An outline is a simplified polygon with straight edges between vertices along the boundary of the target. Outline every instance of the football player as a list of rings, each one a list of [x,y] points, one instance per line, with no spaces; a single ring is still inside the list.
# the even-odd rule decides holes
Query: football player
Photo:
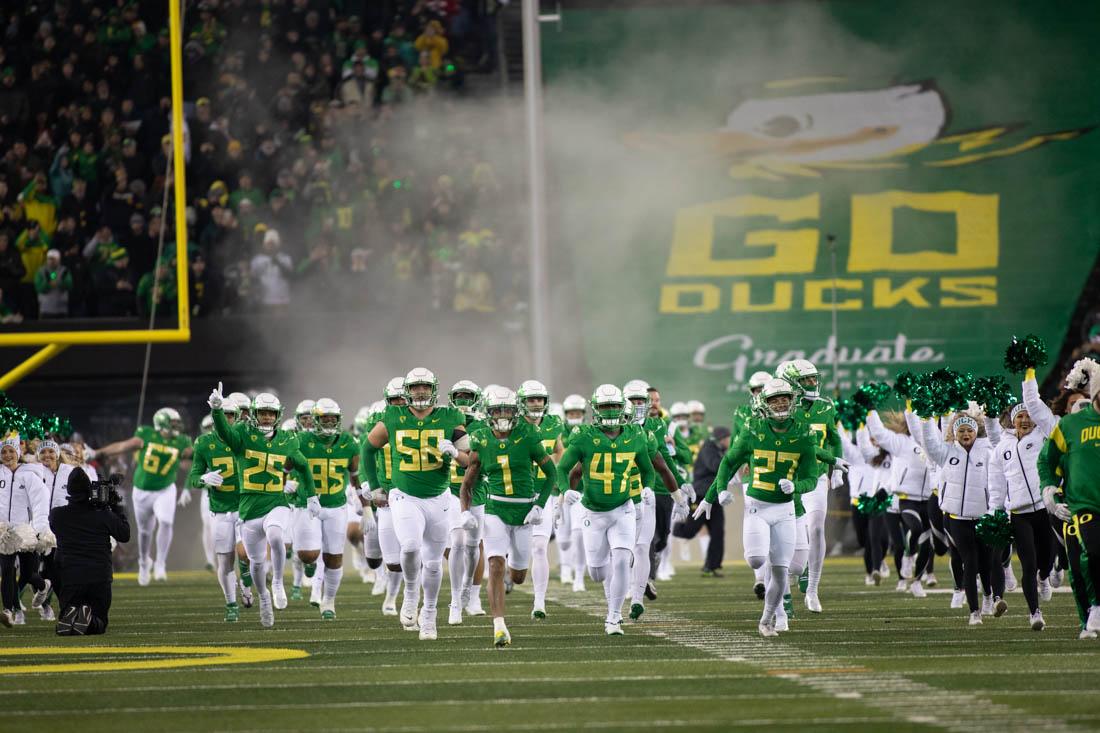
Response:
[[[139,426],[132,438],[110,444],[97,450],[97,455],[102,458],[126,452],[139,451],[134,471],[132,501],[137,527],[139,563],[138,572],[138,585],[147,586],[150,581],[150,570],[156,580],[167,581],[166,562],[171,544],[177,500],[176,474],[181,467],[187,468],[192,452],[192,441],[181,433],[182,420],[175,409],[165,407],[154,412],[152,426]],[[156,559],[151,558],[151,548],[154,532],[156,532]],[[189,497],[183,504],[188,502],[190,495],[185,488],[183,496]]]
[[[749,400],[748,404],[740,405],[735,409],[731,426],[731,445],[742,428],[746,426],[755,413],[759,413],[759,396],[765,384],[773,378],[772,374],[765,371],[757,371],[751,375],[748,382]],[[763,566],[754,569],[754,592],[758,599],[763,600],[765,594],[767,566]],[[745,476],[742,476],[742,485],[743,493],[748,491],[750,483]],[[703,548],[704,557],[707,549]]]
[[[388,406],[382,418],[367,435],[364,466],[370,486],[378,485],[374,455],[386,445],[391,447],[394,488],[387,493],[395,533],[401,548],[401,569],[407,587],[401,611],[402,626],[410,630],[419,627],[421,641],[437,639],[436,620],[438,596],[442,579],[442,556],[450,527],[448,489],[450,459],[466,465],[467,457],[453,442],[465,443],[465,416],[455,408],[437,406],[438,382],[432,371],[417,367],[406,374],[404,386],[405,406]],[[420,583],[423,566],[423,612],[417,618],[416,597],[408,592]]]
[[[553,518],[556,512],[556,481],[552,476],[552,472],[545,472],[537,465],[533,467],[536,494],[541,495],[546,491],[548,498],[543,505],[548,519],[533,524],[531,531],[531,558],[530,562],[533,590],[532,619],[546,619],[545,598],[550,576],[548,546],[554,527]],[[524,422],[531,426],[539,437],[545,452],[555,460],[560,460],[564,450],[561,438],[564,432],[562,419],[548,413],[549,393],[545,385],[535,380],[529,380],[522,383],[516,393],[519,410]]]
[[[466,469],[455,462],[450,463],[450,500],[452,516],[447,555],[451,582],[451,602],[449,607],[448,624],[455,625],[462,624],[462,612],[471,599],[473,582],[483,535],[485,494],[484,487],[478,482],[473,492],[471,511],[478,520],[477,526],[468,531],[462,523],[459,494]],[[472,432],[472,426],[479,421],[476,409],[482,398],[482,390],[471,380],[460,380],[453,385],[449,394],[449,405],[464,415],[467,433]]]
[[[746,508],[743,534],[746,560],[753,569],[768,565],[772,582],[767,585],[764,609],[757,628],[763,637],[776,637],[775,614],[780,605],[790,562],[795,549],[796,515],[795,496],[813,490],[817,482],[817,467],[814,439],[791,417],[795,392],[785,380],[773,379],[763,386],[759,399],[765,418],[751,417],[722,459],[717,476],[694,513],[695,519],[708,515],[715,500],[725,506],[732,502],[735,496],[724,487],[743,464],[751,467],[750,485],[745,495]]]
[[[261,624],[266,627],[274,626],[274,606],[285,608],[287,602],[282,580],[286,556],[284,537],[290,529],[289,493],[305,495],[308,509],[313,516],[320,515],[321,507],[296,434],[278,428],[283,405],[270,393],[259,393],[251,404],[249,421],[229,424],[222,408],[225,403],[220,382],[209,398],[216,434],[231,450],[241,471],[239,506],[240,533],[249,559],[251,575],[258,588]],[[273,576],[271,591],[267,589],[266,574],[267,549],[270,545]],[[285,471],[293,471],[299,481],[284,481]]]
[[[499,386],[485,393],[486,427],[475,427],[470,438],[470,462],[463,479],[460,498],[463,526],[475,531],[481,521],[470,511],[474,488],[483,474],[487,477],[488,497],[485,513],[485,545],[490,569],[489,594],[494,630],[494,645],[499,648],[510,644],[511,638],[504,619],[505,602],[504,581],[506,558],[513,583],[520,584],[524,581],[530,558],[533,528],[544,522],[544,511],[551,492],[551,482],[539,478],[551,475],[553,464],[545,449],[545,436],[536,423],[519,419],[523,404],[511,390]],[[525,383],[533,393],[539,391],[530,383]],[[532,465],[542,470],[537,473],[531,470]]]

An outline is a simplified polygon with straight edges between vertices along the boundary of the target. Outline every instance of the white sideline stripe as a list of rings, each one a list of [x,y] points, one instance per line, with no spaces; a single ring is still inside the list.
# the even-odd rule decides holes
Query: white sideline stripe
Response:
[[[844,699],[857,699],[863,704],[890,714],[897,720],[925,724],[960,733],[969,733],[990,728],[1025,733],[1037,731],[1074,731],[1078,729],[1059,719],[1033,716],[1026,711],[987,699],[970,692],[945,690],[892,672],[831,671],[855,666],[848,660],[818,655],[795,647],[779,639],[765,639],[757,635],[706,625],[657,610],[647,609],[642,622],[628,626],[645,634],[661,637],[681,646],[696,649],[723,660],[742,662],[774,672],[789,669],[791,673],[776,675],[820,692]],[[602,618],[606,616],[606,602],[601,598],[579,598],[554,592],[547,595],[549,601]]]
[[[451,731],[455,733],[477,733],[483,731],[518,731],[623,729],[623,720],[590,720],[561,723],[517,723],[507,722],[484,725],[470,724],[458,725],[400,726],[340,728],[324,727],[325,733],[433,733],[437,731]],[[892,720],[887,717],[836,717],[832,718],[806,718],[798,720],[761,718],[746,720],[685,719],[681,718],[673,720],[631,720],[629,729],[661,728],[761,728],[769,726],[801,727],[826,726],[832,728],[845,725],[887,723]],[[267,733],[281,729],[268,727],[263,729],[233,729],[234,733]],[[297,727],[283,730],[301,730]]]

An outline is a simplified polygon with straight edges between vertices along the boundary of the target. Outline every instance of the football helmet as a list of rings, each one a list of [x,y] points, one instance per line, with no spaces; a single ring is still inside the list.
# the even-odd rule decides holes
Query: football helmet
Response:
[[[153,427],[158,431],[170,435],[174,437],[180,434],[182,427],[182,421],[177,410],[169,407],[165,407],[157,410],[153,416]]]
[[[797,359],[789,362],[784,362],[776,372],[776,376],[789,382],[796,391],[811,400],[816,399],[820,396],[820,376],[818,370],[810,361],[803,359]]]
[[[508,434],[514,428],[521,409],[518,402],[516,393],[505,387],[495,386],[484,391],[483,402],[490,427],[495,431]]]
[[[674,402],[669,409],[669,413],[671,420],[681,426],[686,427],[690,420],[690,411],[686,403],[682,402]]]
[[[393,377],[386,385],[384,389],[384,399],[387,404],[394,405],[405,404],[405,399],[404,387],[405,377]]]
[[[698,400],[691,400],[687,402],[688,409],[694,422],[699,423],[703,423],[705,420],[706,408],[704,403]]]
[[[759,409],[765,417],[774,422],[783,422],[790,417],[796,393],[794,386],[784,379],[772,378],[766,383],[757,397]],[[772,404],[772,401],[783,396],[788,398],[786,406],[778,404]]]
[[[438,396],[438,380],[431,370],[421,367],[413,368],[404,378],[403,393],[409,405],[416,409],[428,409],[435,406]],[[430,393],[426,396],[421,396],[414,399],[412,387],[426,385],[430,387]]]
[[[342,432],[342,414],[338,403],[330,398],[320,398],[312,408],[313,424],[313,432],[323,436],[336,436]]]
[[[475,383],[469,380],[460,380],[453,385],[449,393],[449,405],[466,415],[471,415],[474,411],[481,396],[481,390]]]
[[[587,407],[587,402],[584,397],[578,394],[569,394],[563,401],[562,406],[565,414],[564,421],[568,426],[577,426],[583,424]],[[573,416],[570,416],[571,412]]]
[[[283,412],[283,406],[277,397],[273,394],[264,392],[256,395],[251,404],[250,413],[250,419],[253,426],[262,430],[273,430],[279,426]],[[259,416],[259,412],[266,413],[264,417]]]
[[[623,398],[630,403],[628,418],[632,423],[643,424],[648,416],[650,405],[649,384],[643,380],[633,379],[625,384],[622,390]]]
[[[372,415],[372,407],[366,405],[359,408],[353,420],[353,434],[357,437],[370,430],[371,426],[370,416]]]
[[[521,413],[526,417],[539,421],[546,413],[549,401],[549,394],[545,385],[535,380],[527,380],[522,383],[516,393]],[[531,407],[529,401],[541,399],[541,406]]]
[[[247,418],[251,405],[251,399],[245,394],[241,392],[234,392],[229,394],[223,402],[223,411],[229,403],[235,404],[238,410],[238,418]]]
[[[623,393],[617,386],[610,384],[602,384],[596,388],[591,397],[590,401],[593,411],[593,423],[602,428],[612,428],[621,426],[625,418],[626,402]]]
[[[551,402],[547,409],[547,413],[552,416],[556,417],[564,422],[564,409],[561,403],[555,402]]]
[[[751,375],[748,382],[748,386],[750,393],[757,394],[767,381],[773,378],[773,375],[765,371],[757,371]]]
[[[295,414],[294,418],[297,424],[299,431],[313,431],[314,425],[313,409],[316,404],[314,400],[305,399],[299,402],[295,410]]]
[[[212,415],[207,415],[202,418],[200,424],[200,428],[201,432],[206,433],[213,431],[214,427]]]
[[[295,419],[289,418],[283,422],[280,427],[281,430],[294,433],[298,432],[298,425]]]

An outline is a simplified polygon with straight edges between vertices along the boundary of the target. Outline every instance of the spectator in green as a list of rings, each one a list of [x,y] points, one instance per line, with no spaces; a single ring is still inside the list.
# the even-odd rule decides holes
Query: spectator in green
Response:
[[[174,262],[174,258],[164,257],[160,261],[153,272],[145,273],[139,280],[136,291],[139,314],[147,317],[152,311],[154,304],[158,315],[173,315],[176,310],[177,292],[176,270]]]
[[[146,56],[155,48],[157,41],[155,37],[148,33],[144,22],[140,20],[135,20],[131,25],[132,39],[129,51],[129,57],[131,61],[135,56],[139,55]]]
[[[419,56],[419,63],[413,70],[409,80],[409,85],[415,93],[422,94],[430,94],[434,92],[438,79],[439,73],[437,69],[431,65],[430,54],[428,51],[422,51]]]
[[[226,37],[226,30],[214,15],[212,4],[204,0],[199,5],[199,13],[200,21],[198,26],[191,33],[188,39],[198,41],[202,46],[208,56],[217,53]]]
[[[242,170],[238,179],[238,188],[229,195],[228,203],[236,213],[239,211],[239,205],[242,200],[247,199],[251,201],[255,207],[262,206],[265,202],[264,192],[255,186],[251,172],[247,170]]]
[[[133,37],[131,30],[122,20],[117,9],[110,10],[107,14],[106,23],[99,28],[97,39],[100,44],[116,46],[128,46],[131,42]]]
[[[39,314],[40,318],[63,317],[68,316],[70,293],[74,287],[71,274],[62,263],[60,250],[52,249],[47,251],[45,264],[39,268],[35,276],[34,282],[39,304]]]
[[[80,149],[71,153],[71,165],[77,177],[87,182],[94,190],[98,181],[98,175],[101,156],[96,150],[94,142],[86,137]]]
[[[111,255],[119,246],[108,224],[101,224],[93,236],[85,245],[82,252],[83,256],[88,262],[93,275],[109,266]]]

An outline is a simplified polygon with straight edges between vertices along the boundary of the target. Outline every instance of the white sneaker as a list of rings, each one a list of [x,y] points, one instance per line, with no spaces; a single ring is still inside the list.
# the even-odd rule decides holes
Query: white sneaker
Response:
[[[322,600],[323,586],[323,578],[315,577],[313,580],[310,596],[310,604],[319,608]]]
[[[875,579],[872,574],[865,575],[865,586],[872,586],[876,585]]]
[[[454,603],[449,604],[448,625],[461,625],[463,620],[461,607]]]
[[[819,599],[816,593],[811,592],[806,594],[805,599],[805,604],[808,610],[814,613],[822,613],[822,607]]]
[[[1029,616],[1029,621],[1031,629],[1035,631],[1042,631],[1045,627],[1045,622],[1043,617],[1041,611],[1037,611]]]
[[[993,614],[994,610],[992,594],[983,597],[980,613],[984,616]]]
[[[928,594],[924,589],[920,580],[915,580],[910,584],[909,591],[915,598],[926,598]]]
[[[924,585],[930,588],[934,588],[938,585],[938,581],[936,577],[933,573],[926,573],[922,579]]]
[[[1052,598],[1052,589],[1050,579],[1045,580],[1040,580],[1038,584],[1038,592],[1039,596],[1042,601],[1050,601]]]
[[[436,619],[436,612],[426,609],[422,609],[420,616],[419,623],[420,630],[419,635],[420,640],[437,640]]]
[[[620,620],[612,622],[605,622],[605,634],[609,636],[616,635],[625,635]]]
[[[774,622],[760,622],[758,625],[758,630],[761,635],[766,638],[773,638],[778,636],[778,634]]]
[[[915,558],[913,555],[903,555],[902,560],[900,574],[901,578],[909,579],[913,577]]]
[[[1094,632],[1100,632],[1100,606],[1092,606],[1089,613],[1086,624],[1086,630]]]
[[[262,626],[269,628],[274,625],[274,612],[271,594],[260,595],[259,601],[260,621]]]
[[[969,625],[971,626],[982,625],[982,615],[980,611],[975,611],[970,614],[969,619]]]
[[[403,628],[407,631],[415,631],[419,630],[417,618],[417,608],[407,603],[403,603],[400,613],[400,621]]]
[[[1084,629],[1079,633],[1078,639],[1081,640],[1095,639],[1098,638],[1097,632]]]
[[[32,609],[40,609],[45,602],[49,594],[52,587],[52,581],[49,579],[44,579],[44,586],[42,590],[34,593],[31,604]]]
[[[24,611],[20,609],[15,612],[13,619],[13,623],[16,625],[26,625],[26,620]]]
[[[560,569],[560,582],[565,585],[569,585],[572,584],[574,575],[572,566],[567,565],[562,565]]]
[[[154,565],[153,574],[153,580],[160,582],[166,582],[168,578],[166,571],[166,567],[162,565]]]
[[[11,611],[7,609],[3,609],[0,613],[0,625],[10,628],[14,625],[14,616]]]
[[[889,566],[885,560],[881,563],[880,571],[883,578],[888,578],[891,574]]]
[[[903,593],[908,591],[909,582],[904,579],[899,579],[896,585],[895,590]]]
[[[387,616],[397,616],[398,612],[396,606],[396,597],[386,596],[382,605],[381,610],[382,615]]]
[[[151,569],[149,564],[139,561],[138,574],[137,572],[139,586],[145,587],[149,585],[151,581]]]
[[[372,588],[371,593],[372,596],[382,595],[386,592],[387,582],[386,574],[381,567],[375,573],[375,577]]]
[[[784,614],[776,613],[774,621],[773,627],[776,632],[789,632],[789,618]]]
[[[962,608],[966,600],[965,592],[961,590],[953,590],[950,606],[951,609],[958,609]]]
[[[585,592],[586,590],[584,575],[581,573],[574,576],[572,587],[572,591],[575,593]]]
[[[486,615],[481,603],[480,594],[475,595],[471,594],[470,600],[465,609],[467,615],[472,616],[482,616]]]
[[[47,604],[43,604],[39,609],[40,617],[41,621],[56,621],[56,615],[51,606]]]
[[[1011,565],[1004,568],[1005,588],[1005,592],[1011,592],[1017,589],[1018,585],[1018,582]]]
[[[656,580],[664,582],[665,581],[669,581],[673,578],[673,573],[667,569],[658,569],[656,576]]]
[[[1055,588],[1059,587],[1064,583],[1065,570],[1053,570],[1049,577],[1051,585]]]
[[[871,576],[870,576],[874,585],[877,586],[882,582],[883,576],[881,569],[877,569],[872,572]]]
[[[284,586],[281,582],[279,583],[272,583],[271,590],[271,595],[275,609],[282,610],[287,607],[287,598]]]

